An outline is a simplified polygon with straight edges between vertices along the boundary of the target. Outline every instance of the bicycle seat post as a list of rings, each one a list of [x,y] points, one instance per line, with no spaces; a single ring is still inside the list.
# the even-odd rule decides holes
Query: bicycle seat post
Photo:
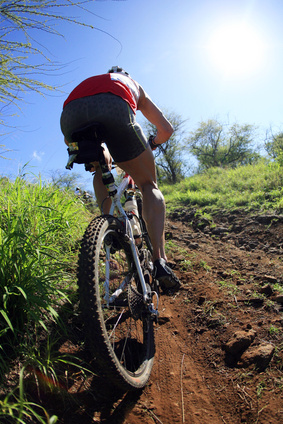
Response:
[[[101,168],[102,174],[102,180],[104,185],[105,185],[110,197],[114,197],[117,192],[116,186],[115,185],[115,181],[112,172],[110,171],[105,159],[102,146],[100,146],[99,159],[99,163]]]

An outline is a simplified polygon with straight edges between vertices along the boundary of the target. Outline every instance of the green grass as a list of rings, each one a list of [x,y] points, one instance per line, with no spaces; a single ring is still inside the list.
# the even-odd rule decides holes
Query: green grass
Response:
[[[83,206],[68,192],[56,190],[51,186],[45,186],[40,181],[36,184],[29,184],[19,178],[13,183],[6,181],[1,183],[0,206],[0,311],[1,316],[0,325],[0,337],[9,332],[16,334],[22,331],[26,325],[44,325],[43,315],[56,320],[56,306],[66,300],[69,285],[71,281],[70,277],[76,266],[75,251],[76,242],[85,227],[87,220],[87,214]]]
[[[205,172],[185,179],[174,186],[168,185],[161,186],[161,190],[164,194],[168,211],[173,211],[176,207],[189,206],[200,208],[205,208],[205,212],[212,212],[219,209],[230,209],[228,210],[241,209],[265,212],[275,211],[279,212],[283,210],[283,172],[278,163],[267,163],[263,161],[254,165],[243,166],[233,169],[212,168]]]
[[[25,369],[24,367],[20,370],[19,379],[19,383],[16,387],[0,400],[0,419],[2,424],[6,423],[25,424],[28,422],[36,422],[30,419],[35,419],[37,423],[46,424],[54,424],[58,421],[58,417],[54,415],[50,416],[44,407],[34,402],[32,402],[27,399],[24,387],[24,375]]]
[[[0,421],[17,423],[26,422],[29,417],[33,417],[36,422],[55,423],[56,417],[50,417],[42,406],[29,401],[25,393],[24,382],[27,367],[37,370],[55,382],[58,365],[74,364],[74,360],[58,354],[54,341],[49,340],[48,356],[40,354],[39,342],[49,332],[50,324],[55,322],[64,331],[58,311],[66,304],[71,303],[76,291],[76,270],[78,247],[78,240],[82,235],[91,217],[84,206],[72,192],[59,189],[51,185],[45,185],[39,180],[33,185],[18,177],[13,183],[4,177],[0,182],[0,376],[2,383],[0,390],[6,395],[0,397]],[[5,375],[13,364],[14,359],[21,364],[18,384],[12,384],[8,394],[5,386],[7,382]]]

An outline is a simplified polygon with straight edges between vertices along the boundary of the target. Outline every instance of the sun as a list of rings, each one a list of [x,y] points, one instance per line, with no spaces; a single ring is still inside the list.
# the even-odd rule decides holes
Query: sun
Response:
[[[245,24],[236,24],[234,23],[221,26],[211,34],[207,46],[210,59],[214,67],[222,74],[227,77],[236,77],[247,76],[255,72],[261,67],[264,58],[265,44],[259,33],[253,28]]]

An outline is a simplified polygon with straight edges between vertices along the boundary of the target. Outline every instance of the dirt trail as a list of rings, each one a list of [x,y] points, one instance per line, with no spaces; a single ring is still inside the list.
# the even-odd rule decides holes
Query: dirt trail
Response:
[[[125,419],[124,423],[188,423],[192,424],[243,423],[283,423],[283,378],[282,297],[277,290],[283,285],[283,217],[243,217],[236,215],[219,215],[212,230],[204,220],[194,218],[192,213],[179,211],[167,223],[167,238],[171,239],[172,247],[171,259],[175,264],[176,271],[182,280],[183,287],[178,294],[170,298],[163,296],[161,303],[161,320],[156,332],[157,354],[150,384],[145,390],[131,414]],[[237,351],[225,352],[225,345],[239,332],[246,334],[252,331],[256,333],[252,344]],[[256,354],[247,364],[240,363],[248,352],[256,351],[262,346],[276,348],[262,365]]]
[[[198,367],[194,359],[194,353],[186,327],[184,327],[183,317],[175,315],[175,310],[174,303],[179,300],[175,299],[174,301],[163,302],[163,308],[162,315],[169,320],[163,324],[162,318],[156,333],[156,345],[157,349],[156,362],[152,375],[150,386],[145,391],[145,397],[151,400],[147,406],[148,410],[152,410],[157,417],[162,417],[162,423],[177,423],[186,422],[186,417],[190,416],[190,423],[194,424],[202,422],[212,422],[217,424],[222,422],[214,406],[210,401],[210,397],[209,390],[205,383],[202,372],[202,367]],[[152,422],[152,413],[149,420],[139,421],[148,423]]]
[[[156,329],[156,357],[150,382],[144,390],[138,393],[115,396],[108,404],[101,390],[101,380],[82,385],[74,377],[74,385],[68,391],[76,402],[72,406],[69,402],[60,416],[59,422],[66,424],[86,424],[100,422],[135,424],[184,424],[238,424],[283,423],[283,339],[282,335],[283,317],[283,296],[279,289],[283,287],[283,216],[243,216],[235,214],[219,214],[211,227],[206,219],[197,218],[193,211],[177,211],[168,219],[166,230],[167,244],[170,248],[169,258],[182,282],[182,289],[172,297],[162,296],[160,304],[160,319]]]

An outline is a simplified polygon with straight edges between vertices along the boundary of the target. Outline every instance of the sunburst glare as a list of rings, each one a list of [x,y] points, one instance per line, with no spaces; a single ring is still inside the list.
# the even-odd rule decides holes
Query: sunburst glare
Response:
[[[245,24],[226,24],[220,27],[212,33],[207,45],[209,57],[214,67],[225,77],[238,77],[247,76],[258,71],[263,62],[265,54],[266,46],[262,36],[252,27]]]

